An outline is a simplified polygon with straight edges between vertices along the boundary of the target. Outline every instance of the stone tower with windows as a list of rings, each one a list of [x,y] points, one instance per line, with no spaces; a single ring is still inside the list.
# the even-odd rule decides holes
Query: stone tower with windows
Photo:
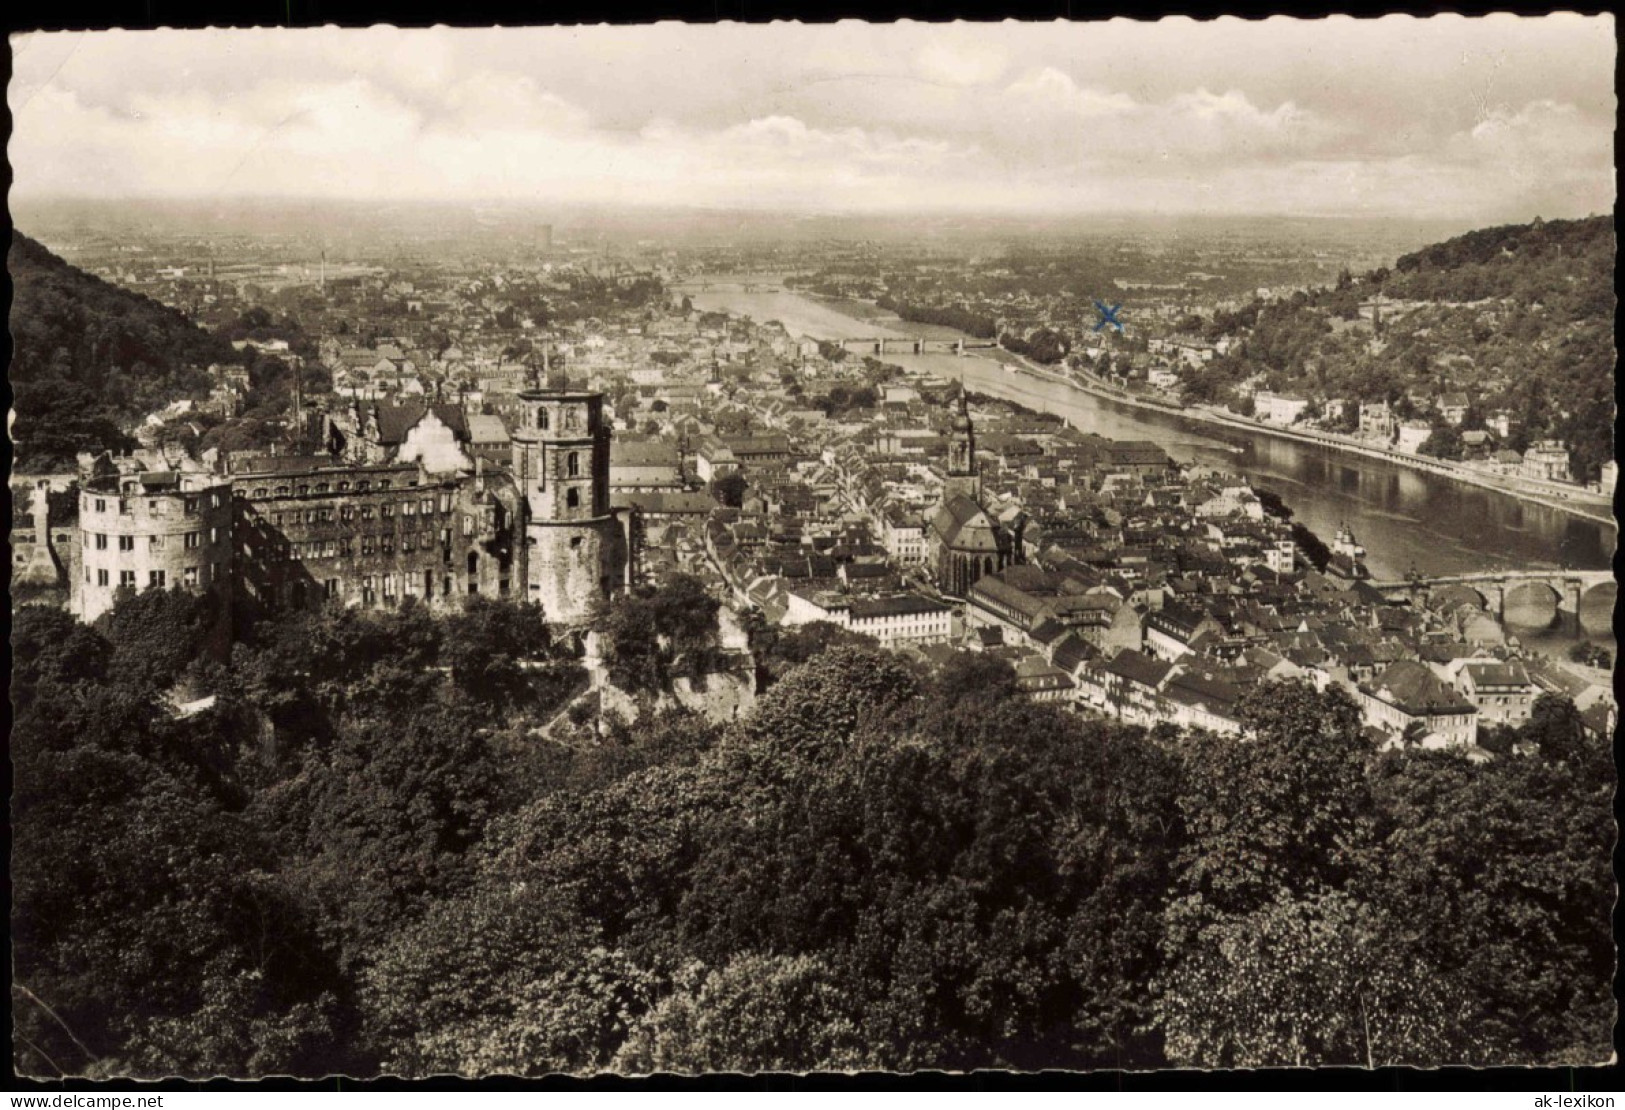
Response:
[[[556,379],[543,388],[533,388],[518,394],[521,407],[518,423],[511,433],[514,479],[521,492],[524,515],[523,576],[527,600],[540,603],[549,622],[578,625],[588,617],[596,601],[625,586],[628,561],[625,531],[609,506],[609,427],[603,416],[603,394],[594,391],[569,389],[568,383]]]

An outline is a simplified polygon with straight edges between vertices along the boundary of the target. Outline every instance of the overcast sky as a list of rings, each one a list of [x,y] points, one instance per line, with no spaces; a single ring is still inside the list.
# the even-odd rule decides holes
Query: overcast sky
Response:
[[[848,211],[1131,212],[1413,216],[1492,221],[1603,213],[1613,206],[1613,18],[1463,17],[1079,24],[697,25],[499,30],[291,30],[37,34],[14,37],[12,161],[16,196],[303,196],[396,199],[497,199]]]

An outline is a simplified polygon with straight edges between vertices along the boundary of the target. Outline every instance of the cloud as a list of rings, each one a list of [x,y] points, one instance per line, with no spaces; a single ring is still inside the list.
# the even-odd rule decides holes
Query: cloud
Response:
[[[548,131],[585,131],[592,119],[586,110],[543,88],[530,75],[482,71],[450,84],[442,99],[451,126],[464,130],[493,130],[538,129]]]
[[[887,211],[932,208],[1293,212],[1403,212],[1569,214],[1605,209],[1612,204],[1612,19],[1269,21],[970,25],[881,24],[598,27],[449,31],[339,30],[31,35],[14,38],[12,161],[17,195],[278,195],[778,205]]]
[[[1577,106],[1543,99],[1532,102],[1515,112],[1503,107],[1490,111],[1469,130],[1453,135],[1446,147],[1446,154],[1455,159],[1468,162],[1498,161],[1542,165],[1552,158],[1582,156],[1593,162],[1611,157],[1613,127],[1587,117]]]
[[[1005,89],[1005,96],[1013,105],[1030,112],[1092,118],[1130,115],[1142,107],[1128,94],[1079,87],[1069,75],[1053,67],[1045,67],[1014,82]]]
[[[1288,101],[1264,109],[1238,89],[1216,94],[1201,86],[1157,102],[1143,102],[1126,93],[1078,85],[1069,75],[1053,67],[1026,74],[1003,90],[1004,119],[1019,121],[1018,135],[1043,142],[1050,151],[1052,167],[1099,168],[1123,164],[1138,165],[1159,162],[1191,167],[1258,158],[1273,160],[1310,155],[1327,147],[1340,132],[1335,124]]]
[[[929,43],[915,55],[915,70],[927,80],[957,86],[976,86],[990,84],[1004,72],[1008,64],[1008,53],[1002,49],[988,44],[944,39]]]

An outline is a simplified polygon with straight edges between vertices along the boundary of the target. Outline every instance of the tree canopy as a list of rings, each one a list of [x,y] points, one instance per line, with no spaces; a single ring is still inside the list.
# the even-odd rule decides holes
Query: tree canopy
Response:
[[[1454,751],[1374,750],[1348,697],[1301,683],[1264,683],[1244,700],[1245,738],[1130,727],[1026,700],[1003,660],[968,652],[925,666],[834,628],[795,629],[763,651],[770,683],[749,713],[722,727],[676,710],[577,728],[567,708],[590,696],[571,641],[553,641],[533,607],[478,600],[461,613],[320,611],[263,621],[222,668],[160,593],[150,612],[122,600],[101,629],[28,605],[14,621],[15,1063],[28,1074],[491,1073],[1319,1065],[1598,1062],[1611,1051],[1612,762],[1567,702],[1548,698],[1502,756],[1482,763]],[[657,682],[715,643],[717,613],[696,582],[677,580],[620,599],[602,620],[612,681]],[[161,666],[127,668],[114,637],[162,618],[175,643]],[[163,695],[177,669],[216,699],[205,711],[178,713]]]

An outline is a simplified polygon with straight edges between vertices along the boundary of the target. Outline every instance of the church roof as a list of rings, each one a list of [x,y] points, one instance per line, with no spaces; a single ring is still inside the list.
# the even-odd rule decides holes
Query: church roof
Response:
[[[958,551],[996,553],[1000,547],[1000,532],[998,526],[976,502],[964,494],[956,494],[944,502],[937,512],[932,522],[933,533],[945,546]]]
[[[476,444],[506,444],[510,441],[507,429],[500,417],[482,414],[469,414],[466,418],[470,441]]]

